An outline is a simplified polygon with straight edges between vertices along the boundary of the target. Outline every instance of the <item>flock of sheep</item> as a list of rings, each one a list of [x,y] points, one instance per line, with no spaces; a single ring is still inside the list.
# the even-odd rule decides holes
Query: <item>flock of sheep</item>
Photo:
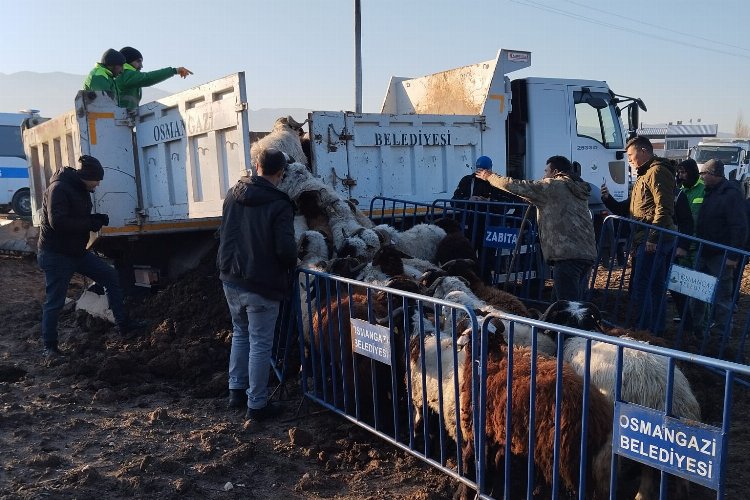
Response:
[[[582,378],[587,368],[587,340],[572,336],[560,338],[556,331],[537,328],[520,320],[526,318],[652,343],[656,340],[641,332],[605,327],[593,304],[562,301],[554,304],[543,314],[527,307],[516,296],[484,284],[476,270],[476,252],[456,221],[446,218],[400,231],[386,224],[376,225],[309,170],[299,155],[299,133],[283,123],[262,141],[264,147],[277,147],[293,158],[279,187],[299,208],[294,224],[302,268],[314,271],[313,276],[301,274],[300,286],[303,330],[308,351],[307,360],[315,390],[330,403],[399,440],[407,428],[412,444],[415,430],[424,440],[425,455],[432,453],[427,443],[454,443],[464,472],[473,475],[476,373],[486,374],[485,476],[492,496],[502,497],[507,443],[514,469],[512,484],[518,494],[526,494],[526,460],[532,460],[537,473],[530,483],[540,499],[550,495],[554,470],[555,414],[559,407],[559,473],[561,492],[578,495],[583,421],[587,422],[585,430],[586,498],[609,498],[616,349],[612,344],[591,341],[588,361],[591,385],[586,395]],[[621,399],[658,410],[664,410],[668,373],[665,357],[627,348],[623,355]],[[351,317],[386,326],[391,335],[391,365],[372,361],[352,348]],[[671,415],[700,422],[700,407],[685,375],[675,367]],[[650,468],[635,468],[640,481],[621,480],[617,490],[637,485],[623,497],[651,498],[658,495],[658,479]],[[479,371],[471,354],[477,326],[487,322],[489,352]],[[394,290],[385,292],[362,286],[344,286],[329,276],[335,275]],[[555,398],[559,372],[562,376],[562,400]],[[673,485],[684,495],[687,482],[680,480]],[[558,370],[558,342],[562,343],[562,368]],[[533,449],[529,449],[529,432],[534,432]],[[532,401],[529,396],[533,385],[537,395]],[[510,398],[510,415],[505,411]]]

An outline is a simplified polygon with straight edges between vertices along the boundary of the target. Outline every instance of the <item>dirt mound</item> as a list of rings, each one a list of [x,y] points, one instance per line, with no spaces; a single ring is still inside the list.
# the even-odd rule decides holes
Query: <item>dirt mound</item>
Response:
[[[296,380],[289,383],[279,402],[286,412],[278,421],[259,426],[245,426],[242,411],[229,411],[226,405],[227,363],[230,345],[231,321],[212,257],[178,282],[128,304],[133,316],[148,322],[133,338],[123,339],[109,325],[72,311],[62,314],[59,330],[61,347],[69,354],[65,359],[49,362],[40,357],[39,333],[45,280],[33,260],[0,258],[0,400],[0,455],[4,456],[0,476],[0,497],[17,498],[209,498],[374,498],[378,497],[436,499],[450,497],[456,485],[449,479],[344,420],[301,400]],[[77,297],[87,283],[75,278],[68,297]]]

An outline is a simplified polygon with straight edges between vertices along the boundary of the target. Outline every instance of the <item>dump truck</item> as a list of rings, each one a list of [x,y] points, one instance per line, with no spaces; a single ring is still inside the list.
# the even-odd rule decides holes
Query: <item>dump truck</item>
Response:
[[[136,114],[120,108],[107,92],[80,91],[76,96],[74,109],[37,126],[26,129],[23,134],[24,148],[28,160],[34,224],[39,225],[43,194],[53,173],[64,166],[77,166],[77,158],[84,154],[98,157],[105,169],[104,178],[93,195],[94,211],[109,214],[109,225],[91,236],[90,247],[113,259],[125,284],[150,286],[161,278],[176,277],[195,265],[213,243],[213,234],[219,225],[224,194],[249,167],[250,148],[244,73],[238,73],[141,105]]]
[[[507,75],[531,66],[531,52],[500,49],[495,59],[416,78],[392,77],[379,113],[363,113],[316,111],[310,114],[313,169],[346,197],[365,207],[374,195],[428,202],[451,196],[460,179],[473,171],[476,158],[484,154],[493,159],[495,173],[521,179],[542,179],[547,158],[557,154],[568,157],[583,179],[592,185],[591,207],[596,214],[602,210],[599,188],[604,181],[617,201],[628,197],[629,174],[624,147],[628,134],[633,135],[638,123],[638,109],[646,110],[641,100],[615,94],[604,81],[533,78],[510,79]],[[629,132],[624,129],[619,116],[627,109]]]
[[[640,100],[614,94],[604,81],[527,78],[511,81],[507,75],[531,65],[531,53],[502,49],[493,60],[418,78],[392,78],[380,113],[314,111],[308,116],[311,139],[311,170],[366,212],[371,199],[380,196],[427,202],[451,196],[460,178],[472,171],[477,156],[492,156],[497,172],[519,178],[541,178],[547,156],[568,155],[582,176],[595,187],[592,203],[600,203],[597,190],[603,179],[616,199],[627,198],[628,171],[624,157],[626,134],[619,116],[625,108],[634,131]],[[65,166],[75,166],[81,154],[96,156],[105,167],[105,178],[92,196],[95,211],[109,214],[111,224],[92,236],[90,246],[113,259],[127,282],[147,286],[164,277],[176,277],[194,264],[213,244],[225,193],[250,167],[250,135],[244,73],[237,73],[140,106],[135,114],[119,107],[106,92],[79,91],[74,110],[24,131],[23,139],[31,181],[33,222],[39,224],[42,196],[54,171]]]

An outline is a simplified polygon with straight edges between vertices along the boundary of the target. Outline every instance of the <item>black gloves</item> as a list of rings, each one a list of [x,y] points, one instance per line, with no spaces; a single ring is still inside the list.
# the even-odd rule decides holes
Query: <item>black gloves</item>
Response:
[[[90,231],[94,232],[98,232],[102,226],[108,226],[109,222],[109,218],[107,214],[101,214],[95,213],[90,215]]]

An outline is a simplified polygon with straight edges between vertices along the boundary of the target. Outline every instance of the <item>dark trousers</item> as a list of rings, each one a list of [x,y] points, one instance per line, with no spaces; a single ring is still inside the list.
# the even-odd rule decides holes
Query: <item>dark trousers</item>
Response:
[[[673,248],[673,242],[665,243],[659,243],[655,252],[650,253],[645,251],[645,241],[637,247],[634,260],[634,271],[632,277],[632,293],[633,309],[635,320],[630,325],[640,329],[648,329],[656,335],[662,335],[665,329],[666,301],[665,292],[668,266]]]
[[[582,300],[584,293],[587,288],[590,270],[592,266],[592,262],[586,260],[576,259],[568,259],[553,262],[554,269],[553,276],[553,284],[556,300],[565,300],[578,301]]]
[[[46,298],[43,306],[42,329],[42,339],[45,346],[50,347],[57,346],[57,328],[59,314],[64,305],[67,289],[74,273],[79,273],[91,279],[105,288],[110,308],[115,318],[116,323],[120,325],[126,323],[123,301],[123,295],[115,269],[87,250],[81,257],[71,257],[66,255],[45,250],[40,250],[37,257],[38,264],[45,274]]]

